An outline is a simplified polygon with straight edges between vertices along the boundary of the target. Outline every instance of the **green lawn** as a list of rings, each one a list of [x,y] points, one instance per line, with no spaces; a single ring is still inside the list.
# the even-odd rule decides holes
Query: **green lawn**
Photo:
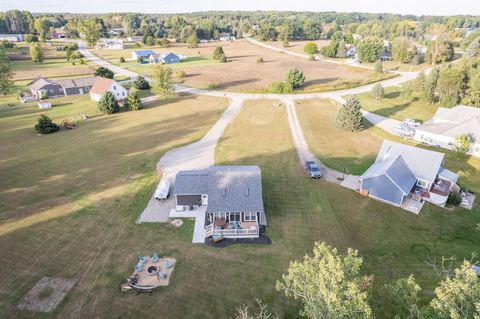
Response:
[[[274,107],[271,100],[248,102],[222,137],[216,153],[216,164],[254,164],[262,167],[263,189],[269,235],[273,241],[271,246],[237,245],[224,249],[216,249],[191,243],[193,223],[187,219],[180,229],[161,224],[134,224],[152,194],[158,179],[155,169],[156,162],[167,150],[189,143],[203,136],[225,107],[225,99],[186,96],[157,102],[143,111],[98,116],[94,103],[80,97],[46,112],[57,121],[84,111],[93,117],[73,131],[61,131],[49,136],[37,136],[32,128],[40,112],[33,107],[19,106],[0,110],[0,241],[1,282],[0,299],[0,317],[5,318],[119,318],[229,318],[235,310],[235,306],[244,302],[253,305],[255,298],[260,298],[283,318],[298,318],[299,304],[275,291],[274,285],[291,261],[311,252],[314,241],[325,241],[343,251],[350,247],[357,248],[364,257],[363,272],[375,275],[373,304],[380,318],[390,318],[385,311],[389,306],[382,303],[382,284],[414,272],[428,297],[437,280],[432,270],[424,262],[427,258],[455,255],[461,260],[479,247],[480,234],[473,229],[480,220],[478,208],[473,212],[457,211],[453,214],[427,205],[419,217],[363,197],[341,187],[306,178],[294,148],[284,108]],[[175,257],[178,261],[170,286],[159,290],[150,295],[122,294],[118,286],[131,272],[138,256],[154,252]],[[15,305],[42,276],[73,277],[79,281],[66,299],[52,315],[37,314],[18,310]]]
[[[412,101],[405,101],[401,96],[401,88],[397,86],[385,88],[385,97],[379,101],[375,99],[370,92],[363,93],[357,96],[361,99],[362,109],[384,116],[403,121],[405,119],[409,118],[418,120],[423,122],[433,117],[439,105],[429,105],[420,97],[418,93],[414,93]]]
[[[335,102],[321,99],[311,99],[297,102],[297,113],[309,146],[318,158],[328,166],[340,171],[346,166],[351,174],[360,175],[373,163],[383,141],[387,139],[445,153],[446,157],[446,167],[460,175],[460,185],[480,193],[480,159],[475,157],[461,156],[451,151],[435,148],[431,148],[411,142],[390,134],[372,125],[367,121],[364,122],[365,130],[357,133],[350,133],[335,129],[333,125],[339,106]]]

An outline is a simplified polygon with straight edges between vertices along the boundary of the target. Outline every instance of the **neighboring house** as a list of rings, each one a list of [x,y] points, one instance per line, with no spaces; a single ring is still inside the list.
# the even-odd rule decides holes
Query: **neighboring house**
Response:
[[[114,79],[110,79],[101,77],[97,77],[91,89],[90,88],[90,93],[91,99],[97,102],[100,101],[101,97],[107,92],[111,92],[114,96],[117,101],[122,102],[127,98],[128,91],[116,81]]]
[[[124,49],[124,44],[123,40],[119,39],[100,39],[97,44],[96,48],[99,49],[107,49],[120,50]]]
[[[151,50],[137,50],[132,52],[132,58],[136,60],[139,58],[141,58],[148,59],[150,55],[155,54],[155,52]]]
[[[266,220],[263,203],[261,176],[261,169],[257,166],[215,166],[208,169],[192,171],[180,171],[176,176],[174,191],[177,212],[187,209],[193,210],[201,206],[206,206],[206,238],[258,238],[266,225]]]
[[[127,41],[130,42],[141,42],[143,40],[143,36],[130,36],[132,37],[127,37]]]
[[[54,32],[50,33],[50,35],[49,35],[51,39],[61,39],[66,38],[66,32],[64,28],[65,27],[60,27],[62,28],[56,28],[55,27]]]
[[[108,35],[113,36],[118,36],[123,33],[123,28],[113,28],[107,31],[107,33]]]
[[[23,41],[24,38],[22,34],[0,34],[0,41],[17,42]]]
[[[235,40],[235,38],[233,35],[232,37],[230,33],[223,32],[225,33],[220,33],[219,38],[220,41],[226,41]]]
[[[180,58],[180,57],[173,53],[169,52],[167,53],[154,53],[149,56],[149,62],[155,64],[159,63],[170,64],[179,63],[181,59]]]
[[[411,201],[421,203],[424,201],[430,202],[441,207],[445,206],[447,200],[450,193],[453,189],[458,190],[456,183],[458,179],[458,175],[448,170],[443,167],[444,159],[445,154],[415,147],[397,143],[391,141],[385,140],[382,145],[374,163],[359,179],[359,192],[364,195],[402,208],[406,201]]]
[[[451,108],[445,108],[439,107],[433,118],[421,125],[417,128],[414,136],[414,140],[431,145],[438,146],[450,150],[454,148],[456,136],[465,135],[469,135],[471,142],[471,146],[468,154],[478,157],[480,157],[480,108],[461,105]]]
[[[46,95],[50,98],[57,97],[84,94],[88,93],[93,85],[95,81],[95,77],[78,78],[72,79],[51,80],[47,78],[40,77],[28,83],[28,86],[32,95],[39,99]]]

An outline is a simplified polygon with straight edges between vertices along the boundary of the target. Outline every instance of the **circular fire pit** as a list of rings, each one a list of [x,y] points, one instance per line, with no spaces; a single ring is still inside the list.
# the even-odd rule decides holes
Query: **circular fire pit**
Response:
[[[154,275],[158,273],[159,269],[157,266],[151,265],[153,266],[149,266],[147,269],[147,273],[150,275]]]

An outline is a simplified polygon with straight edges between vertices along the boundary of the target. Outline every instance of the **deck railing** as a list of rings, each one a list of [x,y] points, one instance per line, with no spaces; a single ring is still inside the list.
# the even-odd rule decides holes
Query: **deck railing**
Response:
[[[219,235],[226,238],[236,238],[245,237],[247,238],[258,237],[259,233],[259,229],[246,229],[214,229],[213,227],[213,223],[208,225],[205,227],[206,235],[204,236],[209,237],[217,235]]]

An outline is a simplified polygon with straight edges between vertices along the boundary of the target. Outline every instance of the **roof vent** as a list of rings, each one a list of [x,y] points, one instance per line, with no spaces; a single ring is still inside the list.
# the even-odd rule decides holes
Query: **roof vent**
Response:
[[[226,188],[222,188],[221,191],[221,195],[222,197],[226,197]]]
[[[244,190],[244,196],[247,197],[249,196],[249,189],[247,186]]]

